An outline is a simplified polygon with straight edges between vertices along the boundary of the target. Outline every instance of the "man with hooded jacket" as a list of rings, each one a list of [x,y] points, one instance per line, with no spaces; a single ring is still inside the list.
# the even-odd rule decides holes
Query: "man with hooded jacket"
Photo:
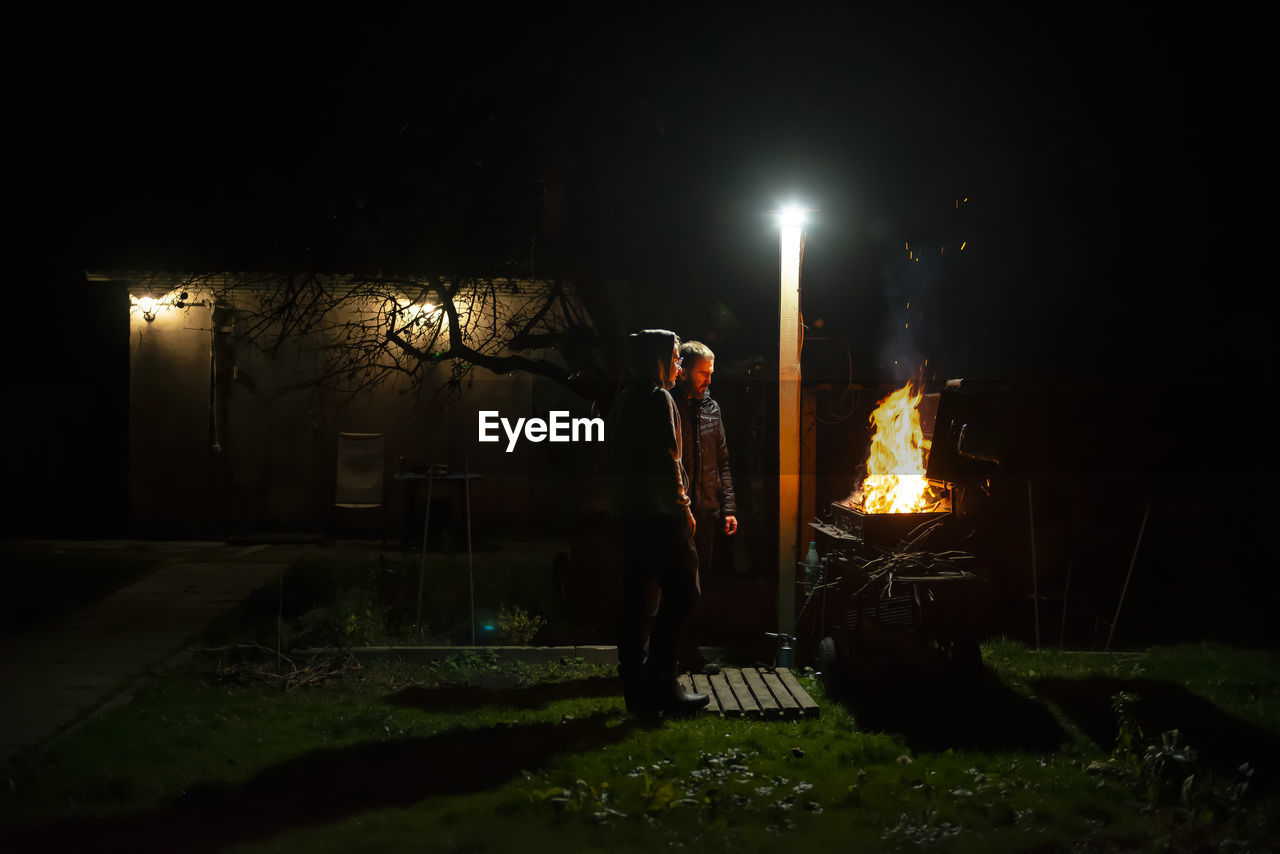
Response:
[[[677,647],[700,594],[696,551],[693,544],[694,520],[690,510],[682,463],[680,417],[669,389],[673,387],[679,367],[678,336],[667,330],[649,329],[630,335],[626,342],[630,380],[613,405],[606,434],[613,466],[614,506],[622,552],[622,595],[618,646],[619,666],[627,708],[632,714],[687,713],[707,705],[708,695],[683,691],[676,681]],[[660,604],[650,623],[651,590],[655,585],[660,592]]]

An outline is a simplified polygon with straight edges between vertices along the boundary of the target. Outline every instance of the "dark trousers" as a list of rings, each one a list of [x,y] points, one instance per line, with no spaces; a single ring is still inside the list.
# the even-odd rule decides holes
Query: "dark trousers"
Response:
[[[723,524],[716,513],[696,515],[696,529],[693,540],[697,558],[699,581],[709,574],[718,527]],[[701,660],[697,614],[697,606],[689,616],[686,629],[678,649],[678,658],[681,665],[696,666]]]
[[[618,645],[620,674],[627,683],[635,684],[647,677],[674,685],[677,651],[689,617],[700,596],[696,550],[681,517],[662,516],[658,517],[629,517],[618,520],[622,552],[622,594]],[[656,584],[661,596],[657,612],[650,621],[651,591]],[[648,659],[644,655],[648,641]]]

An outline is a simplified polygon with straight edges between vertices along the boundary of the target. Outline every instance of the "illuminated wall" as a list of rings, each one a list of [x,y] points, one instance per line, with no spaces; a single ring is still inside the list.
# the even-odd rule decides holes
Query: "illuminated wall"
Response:
[[[361,393],[342,392],[329,385],[306,385],[321,375],[321,357],[312,338],[300,338],[270,356],[245,339],[231,316],[214,309],[212,294],[188,287],[190,294],[183,308],[159,304],[148,321],[135,302],[130,310],[129,513],[135,533],[150,536],[201,536],[213,538],[252,532],[324,532],[339,524],[343,532],[368,533],[385,526],[390,536],[401,534],[407,487],[393,478],[402,455],[410,463],[442,462],[458,473],[467,465],[484,476],[471,484],[475,526],[506,527],[539,524],[563,516],[571,499],[567,478],[576,461],[565,459],[565,448],[524,443],[509,455],[502,445],[477,443],[477,411],[497,410],[510,419],[545,415],[554,408],[586,416],[588,405],[553,382],[523,372],[500,377],[478,369],[455,407],[430,412],[401,382]],[[333,510],[337,435],[342,432],[385,433],[386,513],[351,514]],[[413,523],[417,527],[426,488],[419,484]],[[433,497],[455,498],[454,486],[436,485]],[[436,368],[440,380],[448,376],[447,366]],[[450,513],[461,513],[455,499]]]

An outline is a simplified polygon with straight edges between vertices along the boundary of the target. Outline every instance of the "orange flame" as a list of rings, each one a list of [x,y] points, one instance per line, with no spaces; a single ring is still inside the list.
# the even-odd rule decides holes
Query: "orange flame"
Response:
[[[928,445],[923,435],[918,407],[923,395],[909,383],[881,400],[870,416],[873,431],[867,465],[867,476],[855,489],[847,501],[864,512],[873,514],[929,512],[946,509],[946,496],[938,492],[925,477]]]

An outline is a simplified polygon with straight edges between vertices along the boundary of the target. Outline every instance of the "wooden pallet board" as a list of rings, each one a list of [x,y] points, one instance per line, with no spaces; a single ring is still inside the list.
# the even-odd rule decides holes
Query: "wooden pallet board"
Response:
[[[741,716],[744,712],[728,684],[724,674],[720,673],[709,676],[709,681],[718,701],[722,713],[727,716]]]
[[[760,677],[766,687],[773,696],[779,708],[779,714],[786,716],[798,716],[799,706],[797,701],[774,673],[762,672]]]
[[[764,683],[759,671],[755,668],[744,668],[742,672],[744,680],[756,698],[763,714],[767,717],[774,717],[781,715],[781,709],[777,701]]]
[[[789,669],[726,668],[720,673],[709,677],[699,674],[680,676],[679,681],[683,688],[710,695],[711,700],[703,712],[729,716],[743,716],[791,719],[801,717],[818,717],[820,712],[818,705],[801,685]]]
[[[797,702],[799,706],[799,715],[807,717],[818,717],[820,712],[818,704],[811,697],[788,668],[777,668],[776,673],[783,685]]]
[[[744,714],[760,714],[761,711],[754,697],[751,693],[744,680],[741,671],[736,669],[728,669],[723,671],[728,685]]]
[[[708,676],[701,674],[693,674],[692,678],[694,691],[707,694],[710,698],[707,710],[711,711],[724,712],[720,706],[715,693],[712,688]]]

